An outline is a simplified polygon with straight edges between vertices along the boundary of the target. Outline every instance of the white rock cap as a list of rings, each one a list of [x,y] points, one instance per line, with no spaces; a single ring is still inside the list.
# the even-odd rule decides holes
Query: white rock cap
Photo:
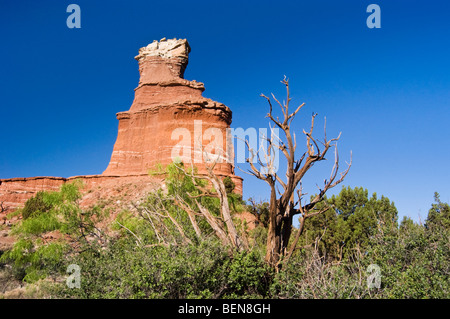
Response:
[[[177,38],[167,40],[166,38],[162,38],[159,42],[155,40],[151,43],[145,47],[139,48],[139,54],[134,58],[139,61],[142,58],[149,56],[159,56],[163,58],[167,58],[178,57],[188,58],[189,53],[191,49],[187,40],[185,39],[175,39]]]

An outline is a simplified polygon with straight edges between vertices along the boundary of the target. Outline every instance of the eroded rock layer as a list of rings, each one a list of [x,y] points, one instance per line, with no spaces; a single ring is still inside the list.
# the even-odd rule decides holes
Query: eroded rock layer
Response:
[[[129,111],[117,113],[119,124],[118,134],[109,165],[103,174],[113,175],[145,174],[159,164],[165,166],[178,158],[187,164],[192,164],[198,168],[200,173],[205,171],[205,162],[207,158],[213,161],[220,157],[214,169],[216,174],[232,177],[240,191],[242,187],[242,180],[234,175],[232,147],[228,140],[227,131],[231,124],[232,114],[231,110],[225,105],[202,96],[204,89],[203,83],[185,80],[183,76],[188,63],[188,55],[191,50],[187,40],[163,39],[140,49],[138,54],[135,58],[139,64],[140,79],[138,86],[135,90],[135,97]]]
[[[23,206],[26,200],[42,190],[58,190],[62,184],[78,178],[84,181],[86,194],[103,189],[106,193],[116,184],[132,185],[132,182],[154,184],[155,179],[149,176],[148,172],[181,159],[187,166],[192,164],[197,167],[199,173],[205,173],[206,158],[215,162],[219,158],[213,172],[223,178],[229,175],[236,184],[235,192],[242,194],[242,178],[234,175],[232,144],[230,145],[227,130],[231,124],[232,112],[226,105],[201,96],[205,89],[203,83],[184,79],[184,72],[187,66],[190,47],[186,39],[162,39],[140,49],[135,59],[138,60],[140,76],[133,103],[128,111],[116,113],[119,124],[117,138],[108,167],[101,175],[79,176],[67,178],[59,177],[39,177],[0,179],[0,218],[4,217],[7,212]],[[88,199],[93,196],[87,196],[83,200]]]

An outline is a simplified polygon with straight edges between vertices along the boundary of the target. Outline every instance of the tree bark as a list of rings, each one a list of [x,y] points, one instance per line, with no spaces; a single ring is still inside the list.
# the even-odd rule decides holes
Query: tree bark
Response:
[[[195,201],[195,202],[200,211],[206,219],[209,224],[213,229],[215,232],[217,236],[222,242],[224,246],[226,246],[230,244],[229,238],[224,230],[223,226],[218,224],[218,222],[214,216],[204,207],[196,200]]]
[[[297,145],[295,132],[291,132],[291,123],[297,113],[305,104],[301,104],[291,114],[289,110],[290,96],[288,81],[285,77],[281,82],[286,86],[287,98],[283,104],[272,94],[273,99],[280,105],[283,114],[282,118],[273,115],[273,111],[271,99],[263,94],[260,95],[265,98],[269,105],[269,111],[267,117],[273,122],[275,127],[284,133],[284,138],[272,129],[270,138],[265,138],[269,144],[268,150],[260,150],[254,151],[246,139],[246,145],[250,154],[246,161],[250,166],[250,174],[268,183],[271,190],[269,213],[269,226],[267,239],[265,260],[270,265],[279,269],[281,257],[291,255],[303,230],[305,218],[318,214],[324,211],[313,211],[315,205],[323,199],[326,191],[343,181],[351,166],[351,159],[346,171],[341,174],[341,178],[335,181],[339,167],[339,159],[337,151],[337,142],[341,136],[328,140],[326,134],[326,120],[324,130],[324,141],[317,140],[312,136],[314,127],[314,120],[317,114],[313,113],[309,132],[302,130],[306,138],[306,150],[300,158],[296,160],[296,151]],[[319,193],[306,205],[302,206],[302,190],[301,182],[304,176],[315,163],[326,160],[325,156],[329,149],[335,147],[335,161],[329,180],[325,179],[323,188],[319,188]],[[286,161],[286,181],[277,174],[277,170],[274,164],[274,152],[282,151]],[[302,214],[301,228],[297,234],[292,247],[288,252],[289,241],[292,233],[292,225],[293,217],[300,213]],[[277,183],[281,186],[280,196],[277,200],[276,191]],[[299,185],[298,201],[294,201],[294,194]],[[253,164],[257,162],[264,169],[260,170]],[[260,159],[265,158],[265,163]],[[324,148],[319,147],[320,143]]]
[[[275,189],[275,185],[271,186],[271,195],[269,211],[269,223],[266,248],[266,252],[265,261],[271,266],[275,267],[278,262],[280,257],[281,247],[281,235],[280,231],[281,229],[280,225],[281,217],[278,210]]]
[[[213,186],[217,191],[220,202],[220,211],[224,220],[232,246],[241,252],[244,248],[243,244],[238,234],[235,226],[232,219],[229,206],[228,199],[225,186],[222,180],[220,180],[208,167],[209,179]]]

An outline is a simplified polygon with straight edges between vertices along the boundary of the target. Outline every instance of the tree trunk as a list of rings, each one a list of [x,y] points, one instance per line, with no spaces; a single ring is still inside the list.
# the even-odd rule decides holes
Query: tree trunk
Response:
[[[288,216],[283,218],[283,222],[281,232],[281,249],[280,254],[285,255],[288,248],[289,241],[291,236],[292,228],[292,216]]]
[[[279,260],[280,256],[281,240],[280,233],[281,232],[277,231],[280,227],[276,225],[276,222],[272,223],[272,221],[269,226],[269,230],[267,240],[266,250],[266,254],[265,259],[268,264],[274,267],[276,266]]]
[[[276,266],[279,260],[281,251],[281,223],[282,219],[279,211],[278,202],[276,198],[275,187],[271,187],[271,197],[269,211],[269,226],[267,240],[265,262],[274,267]]]
[[[224,221],[227,228],[229,238],[233,247],[240,251],[245,250],[243,245],[233,222],[229,206],[228,199],[225,186],[222,180],[221,180],[210,171],[210,177],[209,179],[218,193],[221,208],[220,210]]]
[[[296,235],[294,239],[294,241],[290,248],[288,253],[287,253],[285,262],[287,263],[292,255],[296,247],[300,237],[302,234],[304,229],[305,221],[305,217],[301,217],[303,218],[300,218],[300,223],[299,228]]]
[[[214,216],[204,207],[196,200],[195,201],[195,202],[200,211],[206,219],[209,224],[213,229],[215,232],[217,236],[222,242],[223,245],[226,246],[230,245],[230,242],[228,237],[224,229],[223,225],[219,225],[218,222]]]
[[[267,263],[274,267],[279,267],[279,262],[282,256],[286,254],[288,246],[292,231],[292,217],[283,217],[279,212],[275,218],[270,220],[269,228],[267,244],[266,249],[266,255],[265,259]],[[275,221],[272,223],[273,219]]]

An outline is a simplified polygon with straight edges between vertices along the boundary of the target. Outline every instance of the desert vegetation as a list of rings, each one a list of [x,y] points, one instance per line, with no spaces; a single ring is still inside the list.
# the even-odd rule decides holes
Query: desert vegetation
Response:
[[[290,124],[305,104],[290,109],[289,82],[283,79],[288,94],[284,103],[263,95],[269,104],[268,117],[273,125],[266,149],[253,150],[247,142],[249,173],[269,185],[268,201],[245,200],[234,192],[235,185],[230,177],[222,178],[213,172],[217,161],[212,160],[206,167],[206,173],[198,174],[195,167],[178,161],[157,170],[166,177],[160,188],[150,192],[144,197],[113,213],[101,202],[89,208],[80,207],[82,182],[65,183],[59,191],[38,193],[12,214],[22,218],[11,228],[10,235],[16,239],[12,248],[0,252],[0,296],[7,297],[15,282],[30,288],[20,296],[43,298],[331,298],[448,298],[450,294],[449,280],[450,264],[450,205],[441,201],[436,192],[425,221],[418,223],[406,217],[399,221],[397,208],[389,198],[370,193],[363,187],[342,187],[338,194],[328,197],[327,192],[343,182],[351,167],[351,157],[345,169],[341,171],[337,145],[340,135],[328,140],[325,129],[322,140],[313,135],[316,114],[312,115],[310,130],[301,132],[306,141],[306,149],[302,154],[297,151],[297,138]],[[334,150],[332,172],[315,194],[308,196],[303,192],[302,180],[314,165],[326,160],[329,150]],[[274,152],[281,152],[286,170],[282,177],[274,165]],[[254,224],[250,226],[243,216],[244,212],[253,214]],[[280,119],[272,108],[273,101],[279,104],[282,114]]]
[[[243,246],[233,245],[231,240],[225,243],[200,209],[206,209],[224,233],[230,234],[221,214],[221,202],[212,189],[209,197],[199,190],[186,169],[175,164],[168,167],[167,189],[153,192],[130,209],[110,218],[98,206],[88,210],[79,208],[80,186],[75,183],[64,185],[59,192],[44,192],[29,200],[37,209],[13,227],[12,234],[18,238],[12,249],[2,252],[0,259],[3,289],[7,289],[7,279],[23,282],[29,287],[34,287],[26,297],[67,298],[449,298],[449,241],[450,205],[442,202],[437,193],[424,223],[417,223],[408,218],[399,221],[394,203],[384,196],[370,195],[364,188],[343,187],[338,195],[324,198],[322,205],[333,207],[324,213],[310,218],[305,223],[302,235],[288,262],[281,267],[274,267],[265,260],[268,228],[268,203],[244,202],[237,194],[226,193],[234,228]],[[67,267],[73,263],[80,267],[80,288],[70,288],[67,284]],[[238,214],[244,210],[257,215],[257,226],[250,230]],[[379,287],[370,287],[370,265],[378,265],[381,277]],[[299,230],[293,227],[294,238]]]

